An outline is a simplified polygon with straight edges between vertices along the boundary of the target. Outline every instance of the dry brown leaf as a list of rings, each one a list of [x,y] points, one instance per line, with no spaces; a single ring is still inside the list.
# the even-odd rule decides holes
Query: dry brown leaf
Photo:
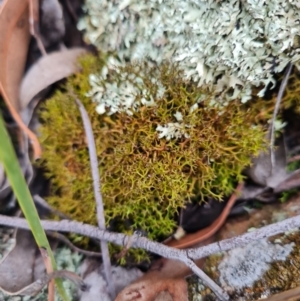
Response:
[[[115,301],[132,301],[136,300],[143,301],[157,301],[156,298],[164,291],[163,295],[169,295],[172,297],[171,301],[183,301],[188,300],[188,292],[185,277],[192,274],[191,270],[182,262],[180,261],[163,258],[154,263],[149,271],[136,281],[128,286],[119,293]],[[201,269],[204,263],[204,259],[200,259],[195,262]]]
[[[0,7],[0,67],[1,65],[0,74],[0,81],[4,89],[14,108],[18,111],[19,107],[18,99],[19,93],[19,87],[24,71],[30,39],[29,24],[29,8],[27,0],[5,0]]]
[[[0,67],[0,91],[8,108],[10,111],[13,118],[32,141],[36,159],[41,156],[41,149],[37,137],[26,126],[18,114],[20,108],[19,99],[19,88],[25,65],[30,38],[29,27],[29,5],[28,0],[5,0],[0,7]],[[38,7],[38,0],[33,0],[36,4]]]
[[[168,259],[159,259],[147,273],[119,293],[115,301],[132,301],[136,300],[143,301],[155,301],[161,293],[169,295],[172,297],[171,301],[187,301],[188,297],[187,284],[184,278],[185,277],[192,273],[187,266],[182,262]],[[197,263],[202,265],[203,261],[202,260]]]
[[[173,301],[173,298],[171,294],[167,291],[162,291],[155,297],[155,301]]]
[[[37,94],[50,85],[72,74],[78,70],[78,66],[77,61],[78,57],[86,52],[86,50],[82,48],[72,48],[74,49],[65,50],[58,52],[54,52],[50,54],[39,59],[31,68],[26,74],[23,79],[21,84],[20,91],[20,96],[21,110],[25,109],[33,98]]]
[[[115,301],[133,301],[137,300],[142,301],[159,301],[155,297],[159,297],[161,293],[167,298],[172,297],[171,301],[183,301],[188,300],[188,295],[187,284],[185,278],[193,273],[185,263],[176,260],[161,258],[153,264],[148,272],[131,284],[123,289],[118,295]],[[211,235],[210,237],[200,242],[197,246],[198,247],[206,245],[210,243],[214,240],[214,235]],[[206,259],[202,258],[195,261],[195,264],[202,270],[205,260]]]

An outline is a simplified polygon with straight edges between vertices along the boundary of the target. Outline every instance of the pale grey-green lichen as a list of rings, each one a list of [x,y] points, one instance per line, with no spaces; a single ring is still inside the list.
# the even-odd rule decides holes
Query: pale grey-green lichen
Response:
[[[103,67],[100,74],[90,74],[89,79],[91,89],[87,94],[93,101],[97,103],[96,111],[100,114],[106,114],[111,115],[117,112],[125,112],[130,115],[132,115],[134,111],[138,110],[140,106],[155,106],[156,104],[154,98],[158,99],[163,97],[166,89],[158,78],[152,77],[150,79],[152,84],[156,86],[156,95],[153,95],[147,88],[144,82],[145,79],[148,75],[144,73],[142,65],[131,66],[135,69],[131,74],[119,68],[125,65],[112,56],[108,57],[106,66]],[[158,138],[165,138],[169,140],[173,138],[179,138],[183,136],[189,139],[189,135],[187,134],[185,129],[190,126],[184,123],[183,122],[183,115],[179,112],[173,115],[178,122],[170,123],[163,125],[158,125],[156,129],[158,133]],[[120,80],[118,83],[114,81],[111,82],[108,78],[108,71],[118,73]],[[196,102],[191,108],[193,111],[198,105]]]
[[[281,260],[286,260],[287,256],[291,253],[294,247],[294,243],[287,244],[282,246],[278,244],[273,244],[264,238],[263,240],[256,241],[243,247],[236,248],[228,252],[219,265],[218,268],[220,275],[219,279],[222,287],[230,287],[239,290],[245,287],[252,287],[255,281],[260,280],[264,273],[270,269],[270,263]]]
[[[172,139],[173,138],[178,139],[182,137],[183,136],[186,138],[190,138],[190,136],[185,132],[185,128],[189,127],[188,126],[177,122],[175,123],[169,123],[165,125],[158,125],[156,129],[157,132],[159,132],[158,137],[159,139],[164,138],[165,138],[168,140]]]
[[[119,69],[125,64],[117,60],[113,56],[109,56],[106,66],[102,69],[100,74],[91,74],[89,80],[91,87],[91,89],[87,95],[91,97],[93,101],[98,104],[96,109],[99,114],[107,113],[109,115],[119,112],[125,112],[131,116],[135,110],[136,112],[140,106],[156,106],[153,97],[159,99],[164,95],[165,89],[162,84],[158,79],[153,77],[149,80],[157,87],[157,91],[156,95],[151,94],[149,90],[146,87],[144,81],[147,76],[143,71],[141,65],[131,66],[135,69],[130,73]],[[118,73],[120,81],[118,83],[114,81],[110,82],[108,79],[108,71]]]
[[[188,79],[192,79],[200,84],[216,84],[220,92],[232,88],[230,92],[223,95],[227,100],[237,98],[247,101],[250,97],[252,85],[266,87],[275,83],[274,74],[282,71],[290,60],[299,68],[300,50],[297,45],[300,34],[300,5],[298,0],[283,1],[279,0],[248,0],[242,1],[232,0],[222,1],[208,0],[204,1],[186,0],[117,0],[113,1],[103,0],[85,0],[86,16],[79,21],[78,28],[85,30],[86,39],[93,43],[103,52],[114,51],[122,61],[128,60],[132,61],[146,58],[159,63],[164,60],[178,61]],[[259,94],[264,95],[265,88]]]
[[[89,81],[91,88],[87,94],[93,101],[97,103],[96,111],[100,114],[106,114],[111,115],[118,112],[124,112],[130,115],[139,110],[140,106],[156,106],[156,103],[154,99],[159,99],[163,97],[166,89],[159,79],[159,72],[152,71],[152,78],[147,75],[143,69],[143,65],[133,65],[131,71],[133,72],[128,72],[121,68],[125,66],[122,62],[116,60],[113,56],[109,56],[106,65],[104,66],[99,74],[90,74]],[[189,138],[189,136],[185,130],[191,126],[183,119],[181,112],[177,112],[173,115],[177,121],[157,126],[156,130],[158,133],[158,139],[164,138],[168,140],[175,138],[176,139],[183,137]],[[144,80],[150,80],[155,89],[156,93],[150,92]],[[118,74],[119,81],[117,82],[109,79],[108,74],[113,72]],[[195,104],[191,105],[190,111],[196,110],[201,99],[197,99]]]

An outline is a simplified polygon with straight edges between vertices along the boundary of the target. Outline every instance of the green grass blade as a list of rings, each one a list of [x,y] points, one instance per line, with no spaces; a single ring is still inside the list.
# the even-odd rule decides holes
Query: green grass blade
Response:
[[[23,213],[29,225],[34,237],[36,242],[39,247],[44,247],[47,251],[51,259],[53,269],[56,269],[56,265],[54,257],[44,230],[41,225],[39,217],[23,174],[19,165],[11,140],[7,131],[1,113],[0,116],[0,161],[5,169],[6,175],[9,181],[15,195],[18,201]],[[64,301],[65,300],[69,300],[62,285],[62,281],[58,279],[55,280],[58,289]]]

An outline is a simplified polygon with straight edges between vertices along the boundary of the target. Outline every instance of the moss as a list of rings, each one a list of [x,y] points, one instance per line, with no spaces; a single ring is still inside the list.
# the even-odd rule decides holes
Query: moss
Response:
[[[298,189],[294,188],[296,189],[291,189],[285,192],[282,192],[281,196],[280,197],[280,201],[283,203],[287,201],[293,196],[297,195],[298,191]]]
[[[99,82],[99,86],[105,87],[108,83],[120,85],[124,80],[124,74],[142,77],[142,84],[138,87],[147,91],[147,97],[154,98],[154,105],[148,106],[141,104],[141,94],[135,95],[140,107],[130,113],[123,111],[111,115],[105,114],[99,115],[94,108],[98,105],[85,95],[90,91],[89,75],[101,73],[106,58],[93,58],[89,56],[82,60],[82,71],[69,79],[63,91],[58,91],[45,105],[41,111],[41,116],[44,122],[40,132],[44,151],[43,158],[52,180],[52,194],[49,198],[50,203],[63,212],[80,221],[96,225],[96,212],[89,161],[87,144],[80,114],[74,102],[74,94],[82,101],[91,119],[97,150],[101,180],[101,189],[104,197],[106,221],[110,229],[130,233],[136,229],[144,229],[152,240],[171,234],[175,226],[175,216],[178,209],[194,196],[200,201],[208,197],[221,199],[232,192],[237,181],[241,181],[243,168],[250,163],[251,156],[255,155],[265,147],[265,130],[262,122],[269,114],[262,114],[264,104],[254,103],[250,108],[237,100],[221,107],[216,103],[212,105],[213,96],[206,88],[184,81],[181,71],[174,65],[166,64],[154,67],[146,63],[121,67],[119,71],[109,70],[107,79]],[[179,124],[185,133],[174,138],[159,137],[158,126],[176,123],[176,113],[181,112],[184,122]],[[164,92],[157,98],[158,81],[165,87]],[[197,102],[197,108],[191,109]]]

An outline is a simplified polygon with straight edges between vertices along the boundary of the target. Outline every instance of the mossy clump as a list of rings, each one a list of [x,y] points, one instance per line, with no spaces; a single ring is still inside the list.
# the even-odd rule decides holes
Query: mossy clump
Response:
[[[92,124],[97,150],[101,180],[101,189],[104,199],[107,225],[116,231],[129,233],[136,229],[143,229],[151,239],[158,239],[173,232],[176,223],[174,217],[179,209],[188,200],[195,196],[200,201],[208,197],[221,199],[232,192],[237,182],[242,179],[242,171],[250,162],[251,158],[265,147],[265,128],[257,122],[257,117],[261,111],[261,104],[253,105],[249,108],[238,100],[229,102],[226,106],[218,105],[212,92],[184,80],[181,71],[174,65],[166,64],[154,66],[147,63],[131,64],[115,69],[106,68],[105,59],[89,57],[82,60],[82,71],[69,78],[63,91],[59,91],[46,103],[41,111],[41,116],[44,121],[40,131],[44,150],[43,158],[52,180],[52,196],[48,199],[56,208],[77,220],[96,225],[96,208],[93,191],[87,143],[80,113],[74,102],[75,97],[80,99],[88,112]],[[104,80],[99,75],[97,85],[103,96],[107,91],[108,86],[114,87],[116,92],[125,81],[131,83],[125,87],[134,87],[134,94],[129,92],[133,106],[127,108],[114,106],[114,95],[111,95],[111,107],[101,105],[102,115],[95,110],[100,105],[87,96],[91,90],[89,79],[91,74],[98,75],[105,69],[106,75]]]

